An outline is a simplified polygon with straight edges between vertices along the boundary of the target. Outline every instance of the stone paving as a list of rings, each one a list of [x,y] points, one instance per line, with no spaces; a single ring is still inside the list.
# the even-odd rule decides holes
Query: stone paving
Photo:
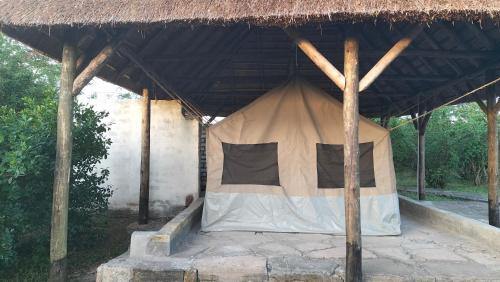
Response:
[[[186,269],[197,269],[200,281],[341,281],[344,275],[345,237],[320,234],[308,234],[253,232],[203,232],[197,231],[190,234],[187,240],[176,254],[163,258],[154,258],[150,262],[143,260],[135,262],[125,256],[113,260],[106,265],[110,267],[132,267],[145,269],[145,273],[135,271],[133,276],[150,274],[151,270]],[[460,235],[438,230],[407,217],[403,216],[402,236],[363,237],[363,267],[366,280],[377,281],[434,281],[438,280],[455,281],[500,281],[500,250],[491,249]]]

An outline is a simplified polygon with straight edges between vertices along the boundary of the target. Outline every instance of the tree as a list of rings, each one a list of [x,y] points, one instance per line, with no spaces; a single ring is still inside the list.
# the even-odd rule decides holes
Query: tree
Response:
[[[444,107],[433,112],[426,131],[426,183],[433,188],[445,187],[451,179],[458,179],[468,181],[476,185],[480,185],[484,183],[487,177],[486,171],[487,159],[487,147],[486,143],[487,127],[485,115],[475,103]],[[397,169],[416,170],[416,130],[409,124],[391,132],[394,160]],[[406,117],[392,119],[391,127],[407,121]]]
[[[57,63],[34,53],[30,50],[0,35],[0,126],[0,271],[16,263],[16,257],[28,255],[33,259],[48,262],[48,244],[50,233],[51,206],[55,156],[57,105],[57,86],[59,67]],[[107,157],[110,140],[104,135],[109,128],[102,120],[107,114],[103,112],[96,112],[92,108],[76,104],[74,110],[74,137],[72,169],[70,183],[69,230],[69,248],[86,247],[96,243],[102,235],[102,220],[108,206],[108,200],[111,195],[110,187],[104,184],[109,174],[109,170],[97,167],[100,161]]]

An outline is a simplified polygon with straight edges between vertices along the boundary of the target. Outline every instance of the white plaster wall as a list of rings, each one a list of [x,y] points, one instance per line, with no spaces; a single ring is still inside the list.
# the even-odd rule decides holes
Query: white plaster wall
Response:
[[[198,124],[196,120],[186,120],[181,113],[181,106],[175,101],[153,101],[151,103],[150,188],[150,215],[155,216],[162,216],[166,215],[179,206],[184,206],[186,196],[190,194],[196,199],[198,198],[199,181]],[[113,195],[110,200],[110,209],[124,209],[137,210],[139,199],[140,167],[141,113],[141,99],[116,100],[104,102],[90,102],[98,110],[105,110],[109,112],[109,116],[106,121],[112,125],[108,135],[112,141],[107,159],[102,162],[101,166],[109,168],[110,174],[108,182],[113,188]]]

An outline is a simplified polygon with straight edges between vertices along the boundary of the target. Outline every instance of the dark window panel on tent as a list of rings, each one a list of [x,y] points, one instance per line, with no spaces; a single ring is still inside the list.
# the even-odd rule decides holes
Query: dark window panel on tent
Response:
[[[222,184],[246,184],[267,185],[280,186],[277,148],[278,144],[276,143],[248,144],[232,144],[223,142],[222,145],[224,157],[222,180]]]
[[[344,188],[344,151],[343,145],[326,144],[316,143],[317,155],[317,166],[318,188]],[[374,145],[373,142],[359,143],[360,155],[359,169],[360,173],[360,187],[376,187],[373,160],[373,149]]]

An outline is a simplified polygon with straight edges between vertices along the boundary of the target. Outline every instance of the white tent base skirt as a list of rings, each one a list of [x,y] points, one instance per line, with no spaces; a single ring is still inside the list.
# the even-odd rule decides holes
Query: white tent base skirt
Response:
[[[242,231],[291,232],[316,233],[323,233],[339,235],[345,235],[344,197],[286,197],[282,195],[251,193],[207,192],[205,199],[205,204],[203,213],[202,226],[203,231],[229,231],[233,230]],[[400,235],[400,217],[397,193],[391,194],[363,196],[360,199],[362,221],[361,226],[363,235]],[[208,222],[209,217],[217,220]]]

